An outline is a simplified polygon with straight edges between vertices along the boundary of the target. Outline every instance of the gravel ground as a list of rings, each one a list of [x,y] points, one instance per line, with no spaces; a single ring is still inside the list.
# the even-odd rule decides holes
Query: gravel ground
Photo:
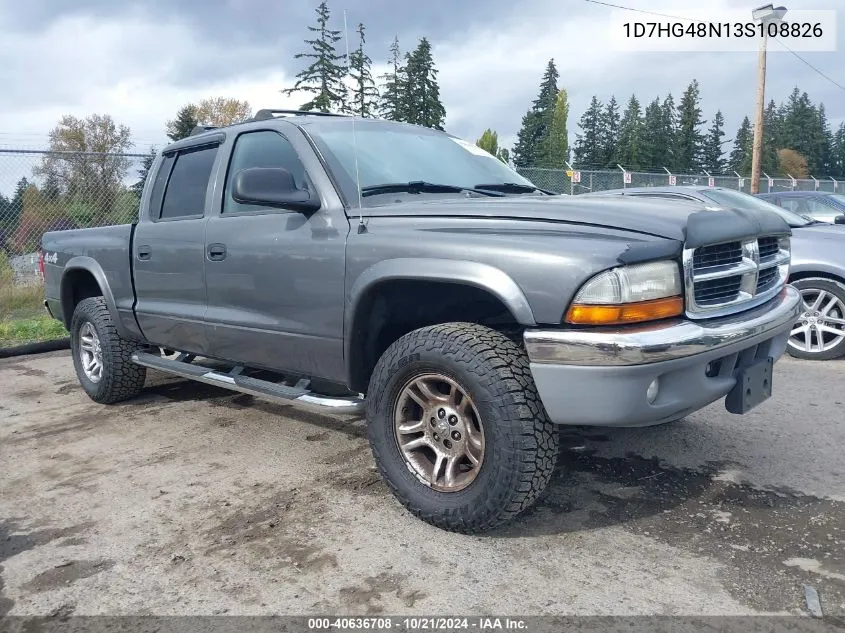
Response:
[[[361,421],[310,414],[203,385],[150,374],[143,396],[118,406],[96,406],[78,387],[67,351],[0,362],[0,615],[81,614],[472,614],[501,613],[635,615],[805,613],[804,583],[816,588],[826,614],[845,615],[845,391],[845,361],[815,363],[784,359],[776,365],[774,397],[746,416],[731,416],[718,403],[674,425],[639,430],[563,429],[561,462],[550,487],[535,508],[504,530],[480,538],[449,534],[414,519],[393,499],[374,470]]]

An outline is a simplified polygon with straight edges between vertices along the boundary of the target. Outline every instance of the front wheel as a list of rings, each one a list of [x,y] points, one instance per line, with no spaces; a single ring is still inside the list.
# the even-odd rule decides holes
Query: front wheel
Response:
[[[793,286],[798,289],[802,297],[802,313],[793,326],[788,343],[787,350],[790,355],[799,358],[813,360],[826,360],[833,359],[845,354],[845,284],[827,278],[807,278],[792,282]]]
[[[370,381],[368,395],[368,432],[377,466],[398,500],[415,515],[438,527],[459,532],[480,532],[502,525],[531,505],[550,480],[558,454],[558,429],[548,419],[538,396],[524,351],[505,336],[486,327],[467,323],[451,323],[417,329],[394,342],[379,359]]]

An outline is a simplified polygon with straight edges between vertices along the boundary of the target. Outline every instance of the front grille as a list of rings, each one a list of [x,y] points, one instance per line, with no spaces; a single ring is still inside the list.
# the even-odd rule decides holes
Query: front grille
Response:
[[[696,249],[694,256],[694,268],[700,269],[709,267],[736,263],[742,261],[742,243],[738,241],[702,247]]]
[[[777,281],[778,277],[778,267],[770,267],[760,271],[757,282],[757,292],[764,291]]]
[[[722,278],[698,282],[695,287],[695,299],[697,304],[701,306],[718,304],[735,299],[740,289],[742,276],[734,276],[732,277]]]
[[[686,288],[687,315],[691,318],[705,318],[725,315],[747,309],[764,302],[776,294],[786,282],[790,257],[789,236],[763,236],[758,238],[753,238],[684,249],[684,273]]]
[[[779,250],[779,238],[772,236],[762,237],[758,239],[760,258],[761,262],[777,254]]]

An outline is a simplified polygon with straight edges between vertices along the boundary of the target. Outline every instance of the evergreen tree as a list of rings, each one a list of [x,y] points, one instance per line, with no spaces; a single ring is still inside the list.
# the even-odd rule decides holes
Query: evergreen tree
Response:
[[[365,37],[364,25],[359,23],[357,30],[359,37],[359,44],[357,49],[350,54],[349,65],[349,74],[353,82],[352,94],[347,109],[349,113],[365,118],[374,117],[378,106],[378,91],[373,80],[371,72],[371,60],[364,51]]]
[[[131,186],[131,189],[137,196],[140,199],[149,172],[156,156],[156,148],[151,146],[149,154],[142,159],[141,167],[138,171],[139,180]]]
[[[763,124],[763,135],[761,161],[761,171],[772,175],[777,172],[779,163],[778,158],[777,151],[783,147],[784,132],[782,124],[782,117],[773,100],[771,100],[764,111]]]
[[[614,161],[630,169],[638,169],[650,166],[644,163],[643,148],[644,124],[640,104],[636,96],[632,95],[623,114],[619,127],[619,138]]]
[[[537,166],[542,154],[542,146],[547,136],[554,114],[558,93],[557,81],[560,75],[552,58],[547,64],[541,83],[538,97],[534,100],[530,109],[523,117],[521,126],[513,152],[514,164],[518,167],[530,167]]]
[[[3,218],[7,223],[9,227],[16,227],[24,206],[24,194],[30,186],[30,183],[26,177],[21,177],[17,182],[8,210],[8,214]]]
[[[406,91],[407,75],[405,67],[402,63],[402,57],[397,36],[395,37],[390,49],[389,72],[380,77],[384,82],[381,92],[379,107],[380,114],[387,119],[397,121],[406,121],[405,115],[404,100]]]
[[[725,171],[727,162],[723,157],[722,139],[725,135],[724,128],[724,117],[719,109],[715,115],[711,126],[708,131],[703,143],[702,160],[703,168],[712,173],[720,174]]]
[[[642,138],[642,145],[640,167],[650,170],[659,170],[663,164],[661,157],[663,150],[660,144],[661,140],[663,123],[663,113],[659,99],[655,98],[646,108],[643,115]]]
[[[682,96],[678,110],[678,121],[675,139],[675,168],[682,172],[691,172],[696,173],[701,170],[704,138],[700,128],[705,122],[702,118],[702,111],[700,107],[700,93],[698,81],[693,79]]]
[[[166,127],[167,136],[173,141],[177,141],[190,136],[195,127],[199,124],[197,109],[195,105],[189,104],[179,109],[175,119],[167,122]]]
[[[601,137],[601,154],[602,162],[605,167],[611,168],[616,166],[617,147],[619,140],[620,117],[618,103],[613,95],[607,104],[601,118],[600,139]]]
[[[833,173],[833,159],[832,159],[834,139],[833,134],[828,121],[824,104],[822,102],[817,109],[817,117],[818,143],[817,158],[818,164],[816,168],[819,173],[828,174]]]
[[[437,80],[437,72],[430,44],[427,38],[423,37],[415,50],[406,55],[406,66],[407,80],[405,86],[405,96],[403,105],[405,109],[405,120],[410,123],[421,125],[439,130],[443,129],[446,114],[445,109],[440,100],[439,87]]]
[[[842,122],[833,136],[831,159],[831,176],[838,178],[845,178],[845,122]]]
[[[344,111],[347,96],[346,87],[343,81],[347,71],[345,55],[337,52],[335,45],[341,38],[341,31],[328,28],[330,13],[326,0],[322,0],[316,10],[317,18],[317,26],[309,26],[307,30],[316,34],[314,39],[306,39],[304,43],[310,47],[310,52],[297,53],[294,58],[312,60],[308,66],[296,75],[297,80],[292,89],[282,89],[282,93],[289,95],[299,92],[305,92],[314,96],[302,105],[300,109],[327,112],[334,110]]]
[[[602,133],[603,129],[603,105],[594,95],[589,106],[582,116],[578,124],[582,134],[577,134],[574,150],[574,161],[578,166],[591,167],[598,167],[604,164],[603,150],[604,150]]]
[[[665,166],[672,171],[678,171],[678,160],[675,140],[678,133],[678,114],[675,108],[675,101],[670,92],[660,106],[660,123],[657,129],[653,169],[661,169]]]
[[[568,96],[566,90],[561,89],[557,96],[554,109],[546,138],[542,141],[538,166],[542,167],[562,169],[569,158],[568,129],[567,125],[569,110]]]
[[[43,186],[41,188],[41,193],[45,200],[53,201],[58,200],[61,194],[61,187],[57,173],[53,171],[49,171],[46,176]]]
[[[753,133],[751,124],[748,116],[744,117],[738,130],[734,138],[734,146],[729,157],[727,167],[728,171],[746,175],[750,174],[751,168],[752,153]]]

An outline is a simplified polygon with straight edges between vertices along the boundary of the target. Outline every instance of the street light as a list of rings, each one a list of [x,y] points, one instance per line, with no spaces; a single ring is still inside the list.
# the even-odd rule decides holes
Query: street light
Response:
[[[760,40],[758,62],[758,79],[756,109],[756,116],[753,140],[752,170],[750,188],[752,194],[759,194],[759,187],[763,134],[763,125],[765,93],[766,49],[769,24],[780,22],[788,10],[782,6],[776,8],[772,5],[768,4],[753,10],[752,15],[754,21],[762,25],[762,36]]]

